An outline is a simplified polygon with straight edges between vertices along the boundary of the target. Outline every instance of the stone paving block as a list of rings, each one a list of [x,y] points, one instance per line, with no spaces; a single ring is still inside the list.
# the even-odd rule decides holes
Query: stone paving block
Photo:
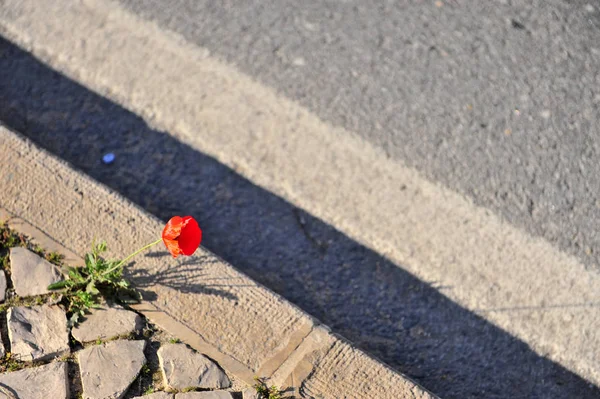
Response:
[[[22,399],[69,399],[68,371],[66,362],[55,362],[50,364],[38,367],[24,369],[19,371],[2,374],[0,376],[0,387],[11,393],[15,398]],[[12,399],[11,396],[7,396],[0,388],[0,398],[5,399]]]
[[[207,391],[203,392],[194,392],[180,393],[176,394],[175,399],[233,399],[233,395],[227,391]]]
[[[146,361],[143,351],[147,342],[141,340],[137,341],[120,340],[100,345],[91,346],[79,352],[78,357],[84,397],[88,399],[121,399],[142,368]]]
[[[98,339],[104,340],[138,331],[142,325],[142,320],[140,316],[134,312],[125,309],[119,306],[112,306],[106,305],[105,307],[92,310],[90,314],[86,316],[85,320],[72,329],[72,334],[74,338],[83,343],[94,341]]]
[[[174,399],[174,394],[165,392],[157,392],[147,395],[134,397],[133,399]]]
[[[434,395],[426,391],[415,383],[389,368],[382,368],[379,362],[354,347],[346,341],[333,339],[331,347],[324,349],[308,350],[303,360],[290,376],[289,382],[294,382],[290,386],[302,387],[301,398],[325,397],[330,398],[358,399],[369,398],[396,398],[409,397],[413,399],[436,399]],[[316,332],[316,336],[325,332]],[[410,391],[410,396],[404,394]]]
[[[259,399],[257,391],[253,388],[247,388],[242,391],[242,395],[243,399]]]
[[[198,353],[193,351],[183,344],[167,344],[160,347],[158,351],[159,361],[165,384],[169,388],[181,390],[188,388],[202,388],[213,389],[226,388],[230,386],[230,381],[226,374],[213,362],[206,357]]]
[[[3,302],[5,299],[6,295],[7,283],[6,276],[3,270],[0,270],[0,302]]]
[[[10,261],[13,284],[17,295],[23,297],[45,294],[51,292],[46,288],[51,284],[61,280],[62,276],[59,270],[59,268],[25,248],[19,247],[10,248]]]
[[[8,324],[8,332],[12,354],[18,359],[23,361],[46,360],[69,352],[68,332],[66,315],[64,311],[57,306],[44,305],[32,307],[14,307],[9,309],[7,314]]]

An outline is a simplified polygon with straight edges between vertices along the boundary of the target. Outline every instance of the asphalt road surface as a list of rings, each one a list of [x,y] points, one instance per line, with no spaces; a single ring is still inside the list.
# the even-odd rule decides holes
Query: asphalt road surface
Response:
[[[593,1],[380,1],[222,1],[175,0],[167,3],[157,0],[122,0],[130,10],[184,36],[258,80],[302,104],[324,120],[343,127],[385,150],[387,155],[421,171],[427,177],[468,196],[532,234],[543,237],[598,270],[600,251],[600,164],[597,160],[600,152],[600,3]]]

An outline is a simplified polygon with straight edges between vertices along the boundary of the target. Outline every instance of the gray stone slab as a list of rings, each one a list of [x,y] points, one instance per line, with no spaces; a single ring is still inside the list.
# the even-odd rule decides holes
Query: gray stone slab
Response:
[[[59,268],[25,248],[20,247],[10,248],[10,259],[12,278],[16,294],[23,297],[45,294],[51,292],[46,288],[51,284],[58,281],[62,278]]]
[[[213,389],[226,388],[230,386],[230,381],[226,374],[213,362],[203,355],[193,351],[183,344],[167,344],[158,349],[158,354],[160,365],[164,380],[165,385],[170,388],[180,390],[188,388],[204,388]]]
[[[44,305],[32,307],[14,307],[9,309],[7,314],[8,324],[8,333],[10,341],[12,354],[18,359],[24,361],[45,360],[69,352],[67,320],[65,312],[57,306]]]
[[[98,339],[107,339],[128,334],[139,330],[142,324],[142,320],[140,316],[134,312],[125,309],[119,306],[110,306],[108,305],[102,308],[93,309],[89,315],[71,331],[74,338],[81,342],[89,342]]]
[[[254,388],[246,388],[248,389],[244,389],[242,392],[243,399],[259,399],[258,394]]]
[[[7,283],[6,276],[3,270],[0,270],[0,302],[3,302],[5,299],[6,295]]]
[[[29,368],[14,372],[2,374],[0,376],[0,398],[5,399],[12,399],[8,392],[18,399],[65,399],[69,398],[69,390],[67,366],[67,362],[56,362],[44,366]]]
[[[227,391],[208,391],[204,392],[192,392],[180,393],[176,394],[175,399],[233,399],[233,395]]]
[[[174,398],[174,394],[165,392],[157,392],[147,395],[134,397],[133,399],[172,399]]]
[[[276,378],[272,380],[276,386],[281,386],[285,389],[295,387],[297,396],[304,398],[314,398],[319,397],[356,399],[361,398],[392,398],[435,399],[434,395],[421,388],[414,382],[408,379],[389,368],[384,367],[377,361],[354,347],[346,341],[337,339],[322,329],[316,329],[306,340],[305,348],[300,348],[301,360],[285,382],[280,384]],[[319,342],[327,342],[331,344],[324,347]],[[398,394],[410,391],[410,395]]]
[[[89,347],[79,352],[78,356],[81,378],[83,386],[83,396],[87,399],[120,399],[138,375],[142,367],[147,362],[143,352],[147,342],[141,340],[137,341],[122,340]]]

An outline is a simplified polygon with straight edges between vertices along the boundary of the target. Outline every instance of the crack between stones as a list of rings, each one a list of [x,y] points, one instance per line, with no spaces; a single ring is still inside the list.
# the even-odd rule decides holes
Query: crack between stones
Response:
[[[298,350],[315,329],[315,326],[311,326],[310,330],[308,332],[299,342],[290,353],[273,372],[269,378],[273,377],[272,376],[277,374],[277,373],[286,363]],[[296,363],[293,370],[297,367]]]

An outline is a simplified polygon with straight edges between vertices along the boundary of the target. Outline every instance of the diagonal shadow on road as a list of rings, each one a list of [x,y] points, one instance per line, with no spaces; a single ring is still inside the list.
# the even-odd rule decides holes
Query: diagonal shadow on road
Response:
[[[199,220],[204,232],[204,246],[271,289],[279,293],[364,349],[444,398],[600,398],[600,390],[577,375],[531,350],[528,345],[446,298],[434,287],[416,278],[393,263],[274,194],[255,185],[218,161],[183,144],[168,134],[150,128],[140,117],[58,73],[13,44],[0,37],[0,120],[30,139],[164,220],[175,214],[192,214]],[[111,151],[117,156],[112,164],[101,163],[102,155]]]

